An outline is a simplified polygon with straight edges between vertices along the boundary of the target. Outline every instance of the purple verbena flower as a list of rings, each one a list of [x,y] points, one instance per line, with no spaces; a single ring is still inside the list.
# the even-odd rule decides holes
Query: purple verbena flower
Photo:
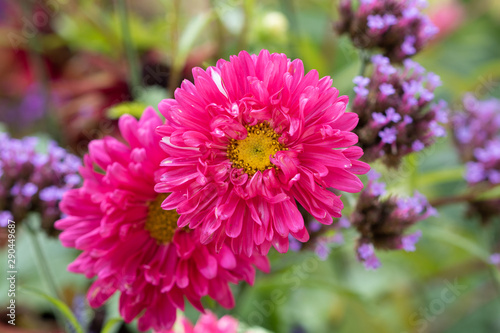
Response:
[[[453,115],[451,123],[456,145],[462,161],[466,163],[466,171],[464,176],[468,183],[472,185],[482,182],[488,182],[494,185],[499,184],[500,164],[500,122],[495,121],[500,117],[500,100],[496,99],[491,99],[480,101],[475,98],[469,93],[464,98],[463,102],[464,110]]]
[[[385,14],[383,17],[384,22],[386,27],[388,27],[394,25],[398,23],[398,19],[394,15],[390,14]]]
[[[353,89],[358,97],[365,97],[367,96],[369,91],[365,88],[369,83],[371,79],[364,77],[360,76],[356,76],[353,80],[353,83],[357,85]]]
[[[289,241],[289,249],[294,252],[296,252],[300,251],[302,247],[302,243],[297,240],[296,240],[290,233],[288,237]]]
[[[373,121],[374,119],[375,124],[381,125],[385,125],[388,121],[388,118],[381,113],[377,112],[374,112],[372,115]]]
[[[0,227],[5,227],[9,224],[9,220],[13,220],[13,217],[10,211],[0,211]]]
[[[339,219],[338,224],[339,227],[342,228],[346,229],[351,227],[351,224],[348,218],[344,216]]]
[[[415,54],[416,52],[415,44],[416,40],[416,38],[417,37],[409,35],[411,36],[406,36],[402,45],[401,44],[401,49],[404,54],[409,56]]]
[[[383,29],[386,25],[385,21],[382,16],[378,15],[369,15],[367,18],[368,22],[367,24],[370,29],[373,30],[379,30]]]
[[[438,31],[437,27],[433,24],[427,16],[422,13],[423,6],[420,1],[383,0],[361,1],[357,7],[357,1],[349,0],[342,0],[339,7],[340,15],[340,20],[334,27],[339,34],[348,34],[356,48],[365,49],[380,49],[385,56],[396,62],[400,62],[417,53],[423,48]]]
[[[412,143],[412,147],[413,151],[417,152],[422,150],[426,147],[425,146],[420,140],[417,140]]]
[[[416,244],[420,238],[422,234],[423,233],[419,230],[415,232],[415,233],[407,235],[403,237],[402,238],[402,249],[406,251],[407,252],[412,252],[416,250]]]
[[[489,259],[491,264],[500,266],[500,253],[495,253],[491,255]]]
[[[495,185],[498,184],[500,184],[500,171],[495,170],[491,170],[487,172],[488,176],[487,177],[489,182]]]
[[[381,183],[369,175],[369,180],[365,188],[361,193],[355,208],[350,217],[351,224],[360,232],[360,237],[358,241],[358,257],[362,262],[377,263],[373,256],[375,249],[392,250],[404,250],[410,252],[415,250],[415,246],[422,234],[420,230],[409,235],[404,232],[418,222],[422,221],[431,216],[437,215],[437,211],[428,202],[425,196],[417,192],[411,197],[402,197],[390,196],[381,198],[382,193],[377,192],[377,186]]]
[[[364,150],[364,157],[368,162],[381,158],[385,164],[392,168],[398,166],[402,157],[416,151],[420,151],[434,143],[438,137],[446,136],[446,131],[442,125],[448,122],[448,108],[446,102],[442,101],[433,104],[434,90],[439,84],[439,77],[432,73],[426,73],[418,63],[408,59],[404,61],[404,68],[397,69],[391,65],[389,59],[381,55],[372,56],[373,71],[369,79],[362,82],[363,96],[357,95],[351,109],[359,115],[359,123],[355,130],[359,138],[359,144]],[[361,77],[355,80],[361,84]]]
[[[383,142],[387,144],[391,144],[396,141],[397,135],[397,129],[393,127],[388,127],[378,133],[382,141]]]
[[[322,224],[315,220],[312,220],[308,225],[308,230],[312,232],[316,232],[320,230],[322,226]]]
[[[323,261],[327,259],[330,252],[330,249],[327,242],[323,240],[319,241],[318,241],[315,247],[315,252],[318,257]]]
[[[394,88],[391,84],[385,83],[384,83],[379,86],[380,93],[381,92],[383,95],[388,96],[389,96],[395,93],[396,92]]]
[[[0,139],[2,143],[2,149],[0,153],[0,206],[3,210],[2,219],[6,216],[20,223],[24,220],[28,213],[35,212],[41,214],[42,228],[50,234],[55,235],[56,231],[53,227],[53,223],[60,218],[58,204],[64,192],[80,184],[80,178],[77,173],[81,163],[79,158],[70,154],[53,142],[49,143],[48,153],[41,153],[36,150],[39,140],[35,137],[26,137],[22,139],[11,138],[5,133],[0,133]]]
[[[373,270],[378,269],[381,265],[381,264],[378,258],[376,257],[374,249],[372,244],[361,244],[358,248],[358,258],[364,265],[367,270]]]
[[[395,111],[396,110],[392,107],[391,107],[387,109],[386,112],[387,119],[395,123],[398,123],[401,119],[401,115]]]

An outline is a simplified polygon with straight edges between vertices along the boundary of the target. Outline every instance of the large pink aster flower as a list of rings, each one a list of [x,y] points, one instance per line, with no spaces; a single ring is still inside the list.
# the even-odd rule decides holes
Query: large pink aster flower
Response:
[[[319,79],[315,69],[305,75],[301,60],[290,61],[284,54],[270,54],[264,49],[258,56],[242,52],[228,61],[220,60],[215,67],[210,67],[205,71],[199,68],[193,70],[195,84],[185,81],[175,93],[175,98],[162,101],[158,107],[166,119],[166,124],[159,127],[158,132],[163,136],[162,147],[170,156],[163,161],[165,171],[155,189],[160,192],[173,192],[161,205],[166,210],[176,209],[181,216],[178,222],[179,227],[188,226],[193,229],[201,229],[201,241],[206,244],[214,239],[217,249],[221,247],[226,237],[231,238],[233,251],[252,255],[255,243],[262,254],[266,254],[272,244],[280,252],[287,252],[289,234],[301,241],[307,241],[309,237],[296,203],[301,205],[323,224],[332,224],[332,217],[340,217],[343,206],[339,196],[331,192],[328,188],[357,193],[364,186],[355,174],[365,174],[370,166],[357,160],[363,154],[362,149],[354,146],[359,138],[351,132],[359,120],[355,113],[345,113],[348,96],[339,96],[329,77]]]
[[[80,171],[84,179],[84,187],[66,192],[60,207],[68,216],[56,223],[56,227],[63,230],[60,238],[64,246],[75,248],[84,251],[69,267],[70,271],[84,274],[89,278],[97,276],[87,295],[91,306],[99,307],[115,292],[120,292],[120,312],[127,323],[139,316],[139,330],[152,328],[156,330],[169,329],[175,321],[177,308],[184,309],[184,295],[197,310],[204,311],[199,298],[209,295],[225,307],[230,308],[235,304],[227,282],[238,283],[241,279],[253,284],[255,272],[252,263],[264,270],[269,270],[267,259],[258,255],[251,258],[234,255],[228,245],[223,245],[219,254],[212,248],[200,244],[200,231],[177,228],[178,214],[174,211],[165,211],[159,206],[167,195],[154,192],[155,178],[164,171],[159,165],[166,155],[159,147],[160,136],[154,130],[162,122],[153,109],[147,109],[139,122],[130,116],[123,116],[119,122],[121,133],[128,145],[109,137],[91,142],[88,155],[84,159],[84,166]]]

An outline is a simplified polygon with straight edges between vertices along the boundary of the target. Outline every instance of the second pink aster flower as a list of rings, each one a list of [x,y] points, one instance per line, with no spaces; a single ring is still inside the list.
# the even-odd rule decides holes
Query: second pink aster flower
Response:
[[[370,166],[357,160],[363,153],[361,148],[354,146],[359,139],[351,132],[358,122],[357,114],[345,112],[348,96],[339,96],[338,90],[332,87],[331,77],[320,78],[314,69],[305,75],[303,63],[299,59],[291,61],[283,54],[271,54],[264,49],[258,56],[242,52],[228,61],[220,60],[215,67],[210,67],[205,71],[199,68],[194,69],[194,84],[185,80],[175,94],[175,98],[162,101],[159,107],[167,122],[157,130],[163,135],[162,148],[171,156],[163,161],[165,171],[156,187],[158,192],[173,192],[161,205],[165,210],[176,209],[180,215],[178,227],[200,228],[202,243],[214,242],[218,250],[229,236],[234,252],[251,255],[256,245],[260,253],[266,254],[272,245],[280,252],[288,251],[288,234],[303,242],[309,237],[297,205],[301,205],[321,223],[331,225],[333,217],[340,217],[343,206],[339,196],[331,192],[330,188],[348,192],[358,192],[364,186],[355,174],[365,174]]]
[[[80,172],[84,180],[83,187],[66,192],[60,206],[66,217],[56,222],[56,228],[63,230],[60,236],[62,245],[83,251],[68,268],[71,272],[83,274],[88,278],[97,277],[88,291],[87,299],[92,307],[100,307],[115,293],[120,293],[119,311],[127,323],[138,317],[138,327],[142,332],[151,329],[162,331],[170,329],[176,320],[177,309],[184,310],[185,298],[199,311],[205,311],[200,299],[208,295],[226,308],[234,307],[234,300],[229,284],[244,280],[252,284],[255,277],[255,266],[265,271],[269,271],[269,263],[266,258],[257,254],[249,258],[243,255],[234,255],[227,244],[223,244],[219,252],[200,243],[200,231],[177,228],[177,215],[175,211],[163,211],[159,205],[167,195],[154,192],[155,180],[162,171],[159,165],[165,155],[158,145],[160,138],[155,132],[155,128],[163,122],[152,108],[147,108],[139,121],[129,115],[122,116],[119,121],[120,132],[126,143],[111,137],[92,141]]]

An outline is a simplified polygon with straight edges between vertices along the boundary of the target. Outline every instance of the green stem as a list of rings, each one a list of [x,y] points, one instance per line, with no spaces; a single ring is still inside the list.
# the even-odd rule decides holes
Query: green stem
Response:
[[[466,194],[439,198],[432,200],[429,202],[431,206],[436,207],[444,206],[446,205],[467,202],[472,200],[476,197],[468,193]]]
[[[124,0],[115,0],[115,7],[118,14],[120,24],[120,28],[122,33],[123,44],[125,51],[129,67],[130,73],[130,82],[131,90],[133,95],[137,95],[140,91],[141,85],[139,74],[139,62],[137,54],[132,41],[131,36],[130,29],[128,21],[128,13],[127,6]]]
[[[243,8],[244,12],[244,20],[243,24],[238,45],[239,50],[243,50],[247,48],[252,19],[253,16],[254,0],[244,0]]]
[[[289,22],[292,35],[297,37],[295,38],[289,38],[289,44],[290,54],[287,54],[292,58],[298,57],[298,52],[301,35],[301,31],[298,17],[297,12],[295,6],[295,2],[292,0],[280,0],[281,7],[283,12],[287,18]]]
[[[361,62],[361,66],[359,74],[361,76],[365,76],[366,69],[368,64],[370,60],[370,56],[368,52],[362,49],[359,54],[360,56]]]
[[[38,35],[40,33],[35,24],[36,33],[35,31],[36,37],[28,39],[27,48],[29,63],[33,71],[38,82],[43,102],[43,117],[41,125],[43,130],[47,132],[51,132],[51,130],[55,125],[50,116],[50,98],[49,77],[46,66],[42,58],[43,46]],[[21,2],[21,8],[25,17],[31,17],[32,13],[33,13],[34,3],[28,1],[24,2]]]
[[[30,221],[27,220],[25,224],[29,234],[31,238],[31,243],[33,246],[35,256],[37,260],[39,270],[43,279],[44,279],[50,289],[53,296],[59,299],[62,299],[54,279],[47,260],[39,241],[37,231],[35,228],[30,225]]]
[[[210,4],[211,8],[215,15],[215,33],[217,49],[216,59],[223,58],[225,53],[222,51],[226,49],[226,31],[220,15],[220,13],[217,9],[216,2],[216,0],[210,0]]]
[[[167,88],[170,96],[173,98],[174,92],[177,87],[181,77],[181,72],[185,63],[179,64],[176,61],[179,55],[179,26],[180,4],[181,6],[180,0],[173,0],[171,6],[171,14],[169,15],[171,24],[171,52],[173,61],[171,67],[169,80]]]

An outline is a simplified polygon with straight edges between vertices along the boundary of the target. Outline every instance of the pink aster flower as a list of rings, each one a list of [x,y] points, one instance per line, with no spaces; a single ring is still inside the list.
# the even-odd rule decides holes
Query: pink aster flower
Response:
[[[266,49],[258,55],[250,55],[244,51],[227,61],[219,60],[216,66],[204,70],[197,68],[193,70],[194,84],[185,80],[175,94],[175,98],[162,101],[159,107],[167,122],[157,130],[163,136],[162,147],[170,156],[163,161],[165,172],[156,186],[157,192],[173,192],[161,205],[168,210],[176,208],[180,215],[179,226],[200,229],[202,243],[214,242],[217,250],[227,237],[231,239],[233,252],[251,256],[255,245],[261,254],[266,254],[272,244],[281,254],[288,250],[288,234],[302,242],[307,241],[309,236],[296,204],[302,205],[315,219],[324,224],[332,224],[332,217],[340,217],[343,206],[340,196],[331,192],[329,188],[350,192],[359,192],[364,186],[355,174],[365,174],[370,166],[357,160],[364,152],[353,144],[357,144],[358,137],[351,132],[358,122],[358,116],[353,113],[345,113],[348,96],[339,96],[329,77],[319,79],[317,71],[313,70],[306,74],[301,60],[290,60],[283,54],[270,54]]]
[[[208,310],[207,313],[200,316],[195,326],[186,318],[184,317],[181,318],[182,330],[171,330],[166,333],[238,333],[238,320],[228,315],[224,316],[219,319],[212,313]]]
[[[122,117],[119,122],[120,131],[127,144],[110,137],[92,141],[80,172],[84,179],[83,187],[66,193],[60,206],[67,217],[57,222],[56,227],[63,230],[60,238],[64,246],[84,251],[69,267],[70,272],[85,274],[88,278],[97,277],[87,294],[90,305],[99,308],[114,292],[120,292],[120,312],[127,323],[139,316],[138,326],[140,330],[165,330],[171,328],[176,318],[176,309],[184,309],[184,296],[197,310],[204,311],[199,298],[208,295],[228,309],[235,304],[227,282],[238,283],[241,279],[253,284],[255,272],[252,263],[264,270],[269,270],[267,259],[257,254],[250,258],[233,254],[228,245],[222,244],[218,253],[211,247],[203,246],[200,242],[200,231],[177,228],[177,212],[163,210],[160,205],[167,195],[155,193],[154,188],[156,179],[163,171],[160,162],[166,156],[159,146],[160,136],[154,131],[162,122],[153,109],[148,108],[139,121],[128,115]]]

